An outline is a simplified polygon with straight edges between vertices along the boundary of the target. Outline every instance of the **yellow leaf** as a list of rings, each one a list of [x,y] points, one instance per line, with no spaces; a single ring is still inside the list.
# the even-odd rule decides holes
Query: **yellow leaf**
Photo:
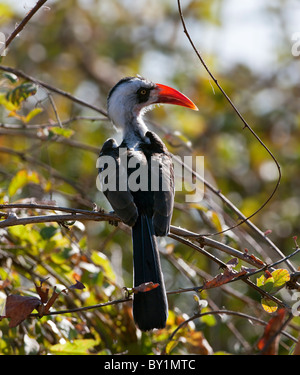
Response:
[[[56,127],[51,127],[50,132],[56,134],[54,135],[59,135],[64,137],[66,138],[70,138],[74,133],[75,132],[71,129]]]
[[[0,15],[1,13],[0,21],[0,25],[5,24],[9,18],[10,19],[14,14],[14,13],[12,9],[9,4],[0,4]]]
[[[19,189],[21,189],[30,182],[33,183],[39,184],[40,182],[39,176],[36,172],[28,171],[24,169],[18,172],[12,179],[9,185],[8,190],[9,195],[12,196],[16,194]]]
[[[170,354],[173,349],[178,345],[179,341],[173,340],[171,340],[171,342],[170,340],[166,346],[166,354]]]
[[[0,94],[0,105],[2,105],[9,111],[13,112],[17,110],[18,108],[19,110],[19,106],[16,105],[6,99],[5,94]]]
[[[84,355],[89,354],[89,350],[93,348],[93,347],[99,343],[96,340],[92,339],[76,339],[71,342],[66,342],[62,344],[57,344],[50,347],[50,349],[51,353],[55,354],[76,355]]]
[[[274,279],[274,288],[279,288],[283,286],[284,284],[290,280],[290,276],[289,272],[285,269],[278,269],[272,272],[272,276]]]
[[[35,108],[29,112],[25,118],[25,122],[27,123],[34,117],[43,111],[42,108]]]
[[[222,230],[222,224],[218,215],[215,211],[212,211],[210,217],[210,219],[212,223],[215,227],[218,232],[221,232]]]
[[[202,322],[211,327],[216,325],[217,323],[217,321],[214,315],[205,315],[200,318],[201,322]],[[212,310],[208,307],[204,308],[203,308],[201,312],[203,313],[211,311]]]
[[[278,310],[278,305],[273,301],[267,298],[262,298],[261,303],[264,310],[268,313],[273,313]]]

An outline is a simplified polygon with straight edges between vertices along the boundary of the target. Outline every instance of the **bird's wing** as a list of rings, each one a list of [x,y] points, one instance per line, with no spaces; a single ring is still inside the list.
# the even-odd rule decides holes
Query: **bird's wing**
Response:
[[[138,214],[137,208],[134,202],[133,197],[127,186],[127,177],[122,177],[122,173],[126,172],[122,167],[120,163],[119,147],[114,139],[108,139],[103,145],[99,155],[98,162],[99,173],[98,175],[101,189],[111,205],[116,214],[120,217],[123,222],[129,226],[133,226],[137,220]]]
[[[151,148],[154,152],[152,155],[152,164],[154,161],[154,170],[152,166],[152,182],[155,175],[154,179],[159,181],[159,187],[153,191],[153,222],[155,234],[157,236],[166,236],[169,232],[173,212],[174,198],[174,173],[172,157],[164,144],[156,134],[149,131],[145,134],[150,140],[151,144]]]

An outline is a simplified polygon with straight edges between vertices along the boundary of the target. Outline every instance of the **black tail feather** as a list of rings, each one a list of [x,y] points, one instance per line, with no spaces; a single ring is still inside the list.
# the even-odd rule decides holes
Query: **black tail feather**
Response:
[[[168,312],[168,307],[166,294],[163,276],[160,263],[160,259],[155,235],[154,234],[152,219],[144,215],[139,215],[136,224],[132,227],[133,250],[134,272],[134,287],[138,286],[146,282],[159,283],[158,287],[147,292],[141,292],[134,294],[133,303],[133,313],[134,319],[138,327],[143,331],[150,330],[156,328],[165,328]]]

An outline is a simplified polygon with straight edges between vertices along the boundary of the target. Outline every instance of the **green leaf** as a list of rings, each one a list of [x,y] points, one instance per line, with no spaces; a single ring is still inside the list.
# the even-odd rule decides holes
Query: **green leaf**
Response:
[[[34,230],[34,228],[29,228],[28,226],[16,225],[17,226],[13,226],[8,229],[9,234],[13,237],[14,242],[18,245],[27,247],[27,250],[30,251],[30,254],[35,255],[40,254],[39,243],[40,239],[40,235],[38,231]],[[22,249],[19,250],[22,251]]]
[[[272,291],[274,283],[274,278],[272,277],[266,278],[263,274],[261,277],[257,279],[257,285],[265,291],[269,293]]]
[[[211,327],[216,325],[217,323],[217,321],[214,315],[205,315],[200,318],[201,322],[202,322]],[[201,310],[202,313],[207,312],[212,310],[208,307],[206,307]]]
[[[43,228],[42,228],[40,232],[41,237],[46,240],[48,240],[52,237],[54,236],[57,231],[57,227],[52,226],[48,226]]]
[[[93,348],[93,347],[99,343],[95,340],[91,339],[78,339],[71,342],[67,342],[63,344],[57,344],[50,347],[50,349],[51,353],[55,354],[68,355],[84,355],[89,354],[89,350]]]
[[[115,275],[110,263],[109,259],[103,253],[99,252],[93,251],[91,257],[91,259],[94,263],[102,268],[106,276],[112,280],[115,280]]]
[[[276,292],[285,285],[285,283],[289,281],[290,277],[289,272],[285,269],[277,269],[271,273],[272,277],[270,277],[266,278],[264,274],[259,278],[257,280],[257,285],[265,291],[269,293],[274,293]]]
[[[71,129],[69,129],[58,127],[51,127],[50,130],[50,135],[51,133],[53,134],[62,136],[66,138],[70,138],[74,133],[75,132]]]
[[[285,285],[290,279],[290,275],[288,271],[285,269],[278,269],[272,272],[272,276],[274,280],[274,288],[278,289]]]
[[[64,248],[64,249],[58,252],[54,252],[51,254],[51,258],[53,262],[59,265],[66,263],[66,260],[70,258],[70,254],[72,253],[72,249],[70,248]]]
[[[6,99],[12,103],[19,106],[20,105],[22,101],[26,100],[29,96],[35,95],[37,91],[37,87],[35,84],[31,83],[22,83],[22,84],[9,91],[6,95]]]
[[[4,75],[3,76],[8,79],[11,83],[16,83],[18,80],[18,76],[14,75],[16,74],[6,72],[2,74]]]

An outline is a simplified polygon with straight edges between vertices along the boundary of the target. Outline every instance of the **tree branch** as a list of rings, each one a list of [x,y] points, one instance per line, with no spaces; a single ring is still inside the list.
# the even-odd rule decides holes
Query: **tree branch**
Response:
[[[238,213],[239,216],[242,220],[237,224],[218,233],[210,234],[211,235],[223,233],[229,230],[231,230],[244,223],[248,223],[256,232],[270,244],[272,243],[262,232],[252,224],[249,220],[266,206],[273,197],[278,189],[281,179],[281,169],[279,164],[277,160],[273,154],[270,150],[259,137],[254,131],[244,118],[222,87],[212,73],[205,62],[195,45],[187,29],[181,7],[181,3],[180,0],[177,0],[179,16],[182,24],[184,33],[186,34],[187,38],[200,61],[203,66],[209,75],[235,112],[242,122],[245,128],[247,128],[260,144],[267,152],[271,157],[276,165],[278,172],[278,179],[275,186],[273,190],[265,202],[253,213],[249,216],[245,217],[226,197],[222,196],[222,200],[232,208],[234,208],[234,212]],[[278,255],[284,258],[284,254],[278,248],[278,247],[272,244],[272,249],[275,250]],[[286,263],[290,269],[294,272],[296,271],[295,267],[286,259]],[[217,189],[210,187],[211,190],[217,193]],[[219,191],[217,195],[221,197]],[[201,176],[198,177],[202,180]],[[208,186],[207,182],[205,186]]]
[[[39,0],[36,4],[28,13],[24,18],[18,25],[8,38],[7,37],[6,44],[6,48],[8,47],[13,40],[24,28],[29,21],[38,10],[45,4],[47,0]]]
[[[268,325],[267,324],[266,322],[260,319],[247,314],[235,311],[228,310],[222,309],[224,310],[217,310],[206,312],[201,313],[193,315],[192,317],[186,320],[179,324],[177,328],[173,331],[168,340],[168,342],[170,342],[178,331],[183,327],[187,325],[190,322],[196,319],[198,319],[206,315],[228,315],[240,317],[246,319],[264,326]],[[280,333],[284,335],[295,342],[297,342],[297,339],[288,333],[284,331],[280,331],[282,332]],[[165,352],[166,350],[166,346],[164,351]]]
[[[79,183],[74,181],[58,172],[58,171],[49,165],[29,155],[26,155],[25,152],[19,151],[6,147],[4,147],[0,146],[0,152],[6,153],[12,155],[14,155],[18,157],[22,160],[34,165],[37,165],[48,171],[51,176],[65,182],[71,186],[76,190],[83,196],[85,196],[86,191],[85,191],[84,187],[79,184]]]
[[[8,215],[7,219],[0,222],[0,228],[3,228],[16,225],[24,225],[37,223],[56,222],[61,223],[67,221],[102,221],[121,222],[120,218],[116,215],[112,213],[106,213],[103,211],[94,211],[64,207],[53,205],[33,203],[19,203],[15,204],[0,204],[0,209],[4,210],[23,209],[58,211],[70,213],[67,215],[53,215],[32,216],[23,218],[19,218],[15,215]],[[260,263],[252,257],[247,256],[247,254],[233,248],[220,242],[179,227],[171,226],[169,237],[182,242],[209,257],[215,260],[216,258],[204,250],[202,246],[208,246],[217,249],[230,255],[238,258],[256,267],[260,268],[264,266],[263,262]],[[187,240],[195,240],[200,242],[201,247],[198,246]],[[222,262],[218,265],[223,268],[227,266]]]
[[[107,112],[103,110],[78,98],[74,96],[67,92],[57,88],[49,84],[30,76],[22,71],[21,71],[17,69],[6,66],[0,65],[0,70],[15,74],[16,75],[34,83],[47,89],[52,92],[54,92],[76,103],[94,110],[95,111],[102,114],[102,115],[107,116]]]
[[[107,303],[102,303],[83,307],[79,307],[71,309],[62,310],[56,311],[50,311],[46,313],[43,314],[43,316],[53,315],[57,315],[70,313],[88,311],[88,310],[97,309],[104,307],[126,302],[130,302],[133,300],[129,297],[127,298],[121,299],[105,302]],[[29,315],[29,317],[40,317],[39,313],[34,313]]]
[[[222,234],[226,231],[230,230],[240,225],[244,222],[247,221],[263,209],[272,198],[276,192],[279,186],[281,178],[281,169],[279,164],[277,160],[273,154],[270,150],[259,137],[254,131],[244,118],[222,87],[209,69],[201,55],[195,46],[193,41],[187,29],[182,12],[180,0],[177,0],[179,13],[184,32],[186,35],[192,47],[200,61],[203,66],[209,75],[235,112],[242,122],[245,129],[246,127],[261,145],[268,153],[271,157],[275,163],[278,171],[278,179],[274,189],[266,201],[262,204],[260,208],[256,210],[256,211],[236,225],[221,232]]]

